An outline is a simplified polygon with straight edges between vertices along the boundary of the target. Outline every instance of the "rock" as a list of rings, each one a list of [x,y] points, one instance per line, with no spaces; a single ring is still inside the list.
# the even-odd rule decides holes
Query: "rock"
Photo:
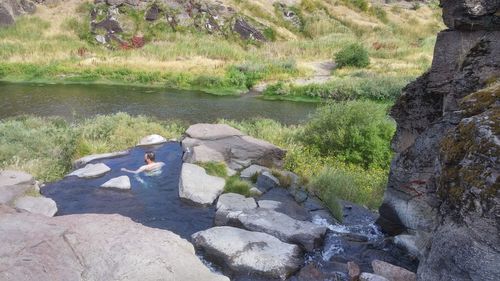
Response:
[[[297,188],[292,190],[292,194],[294,198],[297,203],[303,203],[307,200],[309,195],[308,192],[305,191]]]
[[[449,29],[438,33],[431,70],[407,86],[391,110],[391,116],[397,121],[397,130],[392,142],[396,158],[392,161],[387,188],[377,222],[385,232],[391,235],[404,235],[395,240],[406,249],[413,249],[413,253],[417,252],[420,261],[417,276],[417,280],[496,280],[500,273],[499,263],[500,259],[500,238],[497,234],[500,227],[498,217],[498,179],[500,167],[498,161],[500,146],[498,135],[498,96],[500,85],[492,80],[500,71],[500,26],[498,19],[499,1],[465,0],[442,0],[443,18]]]
[[[281,207],[281,202],[272,200],[259,200],[258,202],[259,208],[267,209],[271,210],[275,210]]]
[[[31,14],[35,12],[36,8],[35,4],[28,0],[5,0],[0,2],[0,26],[6,26],[14,24],[16,17],[25,14]]]
[[[444,22],[450,29],[467,30],[467,31],[474,30],[500,30],[500,15],[498,12],[500,9],[500,2],[496,0],[484,1],[486,0],[457,0],[453,1],[449,0],[440,0],[443,10],[443,18]]]
[[[324,204],[318,198],[309,196],[307,200],[303,203],[304,208],[310,212],[320,210],[324,210],[325,208]]]
[[[179,183],[179,195],[180,197],[191,201],[198,204],[207,205],[211,205],[224,190],[225,183],[224,179],[206,174],[205,169],[194,164],[184,163],[182,167],[181,175]]]
[[[383,261],[377,260],[371,262],[374,273],[384,277],[391,281],[416,281],[416,274],[410,271]]]
[[[248,230],[263,232],[274,236],[285,242],[290,243],[298,244],[304,247],[307,251],[311,251],[322,244],[324,236],[326,232],[326,227],[317,225],[310,222],[297,220],[276,211],[259,208],[258,209],[241,211],[227,212],[225,220],[220,220],[229,225],[240,226]]]
[[[240,18],[236,20],[234,25],[233,28],[234,32],[238,33],[242,39],[246,40],[250,40],[263,41],[263,42],[267,41],[263,34],[258,30],[251,26],[250,25],[249,23],[244,20]]]
[[[369,273],[364,272],[363,274],[362,272],[359,278],[360,281],[391,281],[386,278],[375,274]]]
[[[182,141],[182,145],[185,152],[185,156],[184,161],[189,163],[206,162],[214,161],[218,162],[225,161],[230,168],[236,170],[240,170],[254,164],[271,167],[272,166],[281,167],[286,152],[279,148],[265,141],[256,139],[245,135],[241,132],[227,125],[219,124],[197,124],[189,127],[186,132],[186,136]]]
[[[145,146],[161,144],[167,142],[167,139],[159,135],[155,134],[144,137],[144,138],[141,139],[137,145],[138,146]]]
[[[235,136],[245,136],[242,132],[228,125],[224,124],[196,124],[189,127],[186,131],[186,135],[193,139],[206,140],[217,140]]]
[[[258,176],[256,186],[257,184],[257,187],[265,191],[266,192],[270,190],[271,189],[276,188],[280,186],[280,181],[269,172],[265,171]]]
[[[0,171],[0,186],[9,186],[27,184],[34,184],[34,180],[33,176],[27,173],[21,171],[9,170],[2,170],[4,171]]]
[[[323,221],[322,224],[322,225],[329,224],[339,224],[338,220],[333,217],[329,211],[325,209],[320,209],[322,210],[311,211],[310,214],[313,219],[313,221],[319,221],[317,220]]]
[[[76,160],[72,163],[75,168],[80,168],[93,161],[106,159],[118,157],[123,156],[129,154],[128,150],[124,151],[120,151],[116,152],[99,154],[89,155]]]
[[[128,176],[122,176],[114,178],[113,178],[101,185],[101,187],[108,188],[114,188],[118,189],[127,190],[131,189],[131,185],[130,180]]]
[[[228,176],[230,177],[236,175],[237,173],[238,172],[228,167],[226,167],[227,175]]]
[[[149,281],[158,280],[159,276],[165,280],[190,280],[229,281],[228,278],[211,272],[199,259],[190,243],[169,231],[146,227],[120,215],[101,215],[92,214],[60,216],[51,218],[27,213],[13,213],[0,216],[0,271],[0,280],[10,281],[35,280],[72,280],[76,281],[93,280],[142,280]]]
[[[241,171],[240,176],[242,178],[247,180],[252,178],[255,174],[259,174],[263,172],[264,171],[270,171],[269,168],[263,166],[257,165],[254,164],[245,169]]]
[[[108,166],[102,163],[99,163],[95,164],[88,164],[83,168],[81,168],[67,175],[68,176],[76,176],[82,178],[90,178],[99,177],[105,174],[111,170]]]
[[[14,21],[14,17],[7,7],[2,3],[0,6],[0,27],[3,26],[8,26],[14,24],[15,20]]]
[[[351,261],[347,263],[348,271],[348,276],[350,281],[359,281],[360,276],[361,272],[360,267],[354,262]]]
[[[248,210],[258,208],[254,198],[247,198],[242,195],[234,193],[227,193],[220,196],[217,202],[216,207],[218,211],[237,211]]]
[[[337,279],[336,276],[328,276],[319,268],[313,264],[309,263],[302,268],[293,280],[296,281],[313,281],[324,280],[335,281],[340,280],[342,279]]]
[[[57,212],[57,207],[56,203],[52,199],[43,197],[24,196],[16,200],[15,205],[16,209],[20,209],[36,214],[40,214],[49,217],[53,217]]]
[[[146,11],[145,15],[145,19],[148,21],[155,21],[159,18],[162,11],[159,6],[155,3],[152,4],[150,8]]]
[[[107,42],[107,40],[105,36],[101,35],[100,36],[99,34],[95,36],[96,41],[101,44],[106,44]]]
[[[127,4],[133,6],[138,6],[140,2],[140,0],[105,0],[108,5],[113,6],[119,6],[125,4]]]
[[[192,239],[195,246],[201,248],[210,256],[220,260],[233,271],[240,273],[255,273],[273,278],[278,278],[283,279],[295,272],[302,264],[303,260],[301,256],[300,248],[295,245],[287,244],[272,236],[264,233],[248,231],[232,227],[223,226],[213,228],[193,234]]]

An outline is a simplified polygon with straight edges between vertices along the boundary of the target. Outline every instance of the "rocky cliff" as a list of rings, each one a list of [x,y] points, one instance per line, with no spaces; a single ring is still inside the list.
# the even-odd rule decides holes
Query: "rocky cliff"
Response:
[[[418,274],[419,280],[497,280],[500,275],[500,208],[499,176],[500,170],[500,143],[499,136],[500,102],[498,98],[500,94],[500,0],[441,0],[444,21],[448,28],[438,34],[432,67],[426,74],[407,86],[391,112],[398,124],[397,132],[393,140],[393,148],[396,154],[392,164],[390,176],[378,222],[386,233],[395,236],[395,241],[408,249],[420,259]]]

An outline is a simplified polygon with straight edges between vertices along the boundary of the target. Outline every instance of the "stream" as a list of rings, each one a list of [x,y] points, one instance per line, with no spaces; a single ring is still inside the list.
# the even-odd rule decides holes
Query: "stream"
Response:
[[[215,212],[214,207],[204,207],[196,206],[181,200],[178,194],[179,179],[182,163],[182,148],[178,142],[170,142],[166,144],[149,147],[136,147],[130,150],[130,154],[120,157],[95,161],[90,163],[104,163],[112,170],[100,178],[84,179],[73,176],[67,177],[57,182],[46,184],[41,190],[42,195],[53,199],[57,204],[59,210],[57,215],[89,213],[109,214],[118,213],[146,226],[169,230],[188,240],[193,233],[213,227]],[[344,224],[332,224],[318,217],[314,217],[301,205],[296,202],[286,189],[275,188],[263,195],[260,199],[280,201],[283,207],[281,211],[296,219],[312,221],[317,224],[325,225],[329,228],[323,247],[306,254],[305,265],[313,266],[325,277],[321,280],[348,280],[346,262],[355,261],[363,271],[371,272],[370,262],[374,259],[379,259],[416,271],[417,264],[387,240],[374,225],[376,216],[365,208],[342,201],[344,208]],[[154,177],[130,175],[132,189],[125,191],[101,188],[99,186],[110,179],[126,174],[120,168],[136,169],[143,164],[143,156],[146,151],[154,151],[157,156],[157,160],[165,163],[161,175]],[[257,276],[244,276],[233,274],[231,280],[242,281],[273,280]],[[227,273],[227,270],[204,260],[212,270]],[[287,280],[308,280],[298,278],[304,273],[299,272]],[[203,260],[203,254],[198,254]]]

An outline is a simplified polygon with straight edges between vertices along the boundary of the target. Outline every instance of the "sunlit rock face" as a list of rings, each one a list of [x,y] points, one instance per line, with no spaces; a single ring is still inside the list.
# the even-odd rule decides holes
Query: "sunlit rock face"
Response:
[[[390,113],[399,125],[392,144],[396,155],[391,166],[389,181],[378,222],[388,234],[396,236],[396,241],[420,258],[419,280],[496,280],[496,276],[500,276],[500,265],[499,212],[499,142],[500,47],[500,1],[441,0],[444,21],[448,28],[438,34],[432,67],[428,72],[407,86]]]

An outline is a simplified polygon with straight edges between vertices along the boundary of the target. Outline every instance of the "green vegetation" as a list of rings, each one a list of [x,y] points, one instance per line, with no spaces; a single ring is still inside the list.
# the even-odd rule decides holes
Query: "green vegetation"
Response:
[[[205,169],[207,174],[223,178],[227,178],[228,177],[226,164],[221,162],[201,162],[196,164],[204,168]]]
[[[387,168],[391,158],[392,154],[389,143],[395,131],[395,123],[386,116],[387,107],[366,101],[353,101],[349,102],[333,103],[327,106],[321,108],[315,113],[310,121],[305,125],[304,130],[300,137],[301,142],[318,150],[323,155],[333,155],[342,162],[359,165],[365,168]]]
[[[235,175],[236,176],[229,177],[226,181],[225,187],[224,188],[224,192],[227,193],[237,193],[246,196],[251,196],[250,192],[251,186],[249,182],[240,179],[239,176]]]
[[[44,181],[51,181],[59,179],[69,171],[72,165],[72,161],[86,155],[121,150],[134,146],[142,136],[148,135],[153,132],[168,137],[179,137],[185,128],[177,122],[158,122],[146,117],[135,117],[122,113],[108,116],[98,116],[73,125],[59,118],[42,118],[23,116],[4,120],[0,120],[0,168],[11,168],[23,170],[32,174],[38,179]]]
[[[367,67],[370,62],[368,52],[366,48],[362,45],[358,43],[354,43],[346,46],[339,51],[335,56],[335,61],[340,68],[347,66],[351,66],[361,68]]]

